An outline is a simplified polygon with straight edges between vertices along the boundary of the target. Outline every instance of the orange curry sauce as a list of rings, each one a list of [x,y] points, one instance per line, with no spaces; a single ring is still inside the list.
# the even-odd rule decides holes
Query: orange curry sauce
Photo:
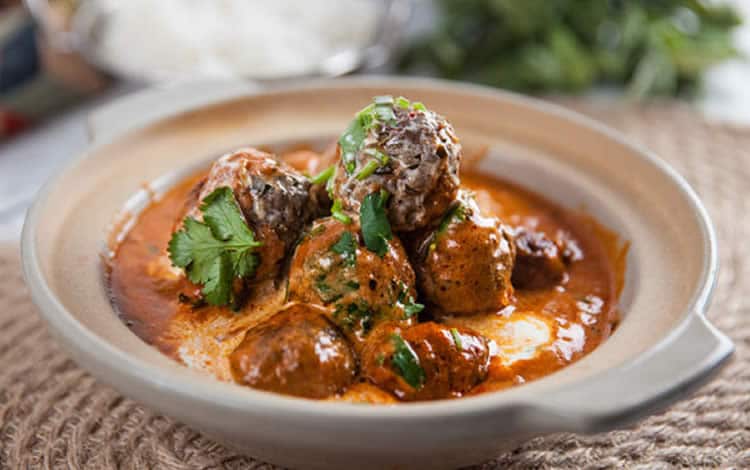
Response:
[[[562,208],[529,191],[508,182],[466,170],[462,174],[462,185],[474,191],[479,205],[485,215],[498,217],[511,226],[524,225],[552,234],[566,231],[583,253],[582,259],[571,264],[559,285],[541,290],[516,290],[514,303],[500,311],[475,315],[439,319],[446,324],[473,328],[489,340],[492,355],[488,378],[470,393],[477,393],[504,388],[538,378],[556,371],[577,360],[595,348],[610,335],[618,320],[617,301],[622,285],[627,245],[587,215]],[[237,313],[226,307],[205,306],[197,309],[179,300],[179,293],[192,287],[170,263],[166,253],[167,244],[190,191],[205,172],[186,179],[147,207],[115,248],[113,257],[108,262],[110,294],[120,316],[135,334],[164,353],[192,368],[202,370],[223,381],[232,381],[228,358],[249,328],[273,314],[284,302],[286,281],[282,280],[257,286],[246,305]],[[349,401],[394,402],[355,389],[340,399]],[[299,151],[288,162],[302,170],[311,168],[310,162],[299,161]]]

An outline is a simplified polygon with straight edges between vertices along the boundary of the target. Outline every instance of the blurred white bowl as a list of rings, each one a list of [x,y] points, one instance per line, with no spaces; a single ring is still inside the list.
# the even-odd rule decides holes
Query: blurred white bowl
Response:
[[[316,0],[217,0],[210,2],[198,0],[128,0],[25,0],[51,45],[60,50],[77,52],[91,63],[115,76],[141,82],[168,82],[211,78],[269,80],[339,76],[361,68],[371,69],[385,63],[399,44],[411,10],[410,0]]]

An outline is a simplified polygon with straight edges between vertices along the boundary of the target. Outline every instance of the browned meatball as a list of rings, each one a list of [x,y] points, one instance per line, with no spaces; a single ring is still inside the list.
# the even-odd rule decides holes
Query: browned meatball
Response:
[[[258,389],[302,397],[320,399],[342,392],[352,383],[356,372],[356,359],[346,339],[320,308],[304,304],[290,304],[267,320],[249,330],[243,340],[229,357],[232,374],[236,382]]]
[[[472,330],[465,328],[451,328],[428,321],[405,329],[389,325],[379,328],[368,341],[361,358],[363,376],[381,388],[392,393],[402,400],[411,401],[460,397],[486,378],[489,360],[489,352],[486,340]]]
[[[311,203],[315,204],[314,208],[316,213],[316,218],[325,216],[330,214],[330,210],[332,203],[329,193],[331,189],[328,179],[332,177],[336,158],[336,146],[335,143],[326,148],[321,154],[310,150],[297,150],[283,154],[283,160],[291,166],[302,173],[310,176],[311,186],[310,190],[311,196]]]
[[[200,192],[188,214],[193,217],[200,218],[198,201],[202,201],[216,189],[222,187],[231,187],[250,228],[263,244],[257,251],[261,259],[255,274],[255,279],[267,279],[277,275],[287,251],[298,238],[306,224],[314,217],[316,204],[310,197],[310,181],[287,165],[275,159],[273,155],[250,148],[245,148],[222,156],[211,167],[205,181],[200,183]]]
[[[417,274],[419,290],[427,302],[440,313],[456,315],[468,314],[499,309],[511,304],[513,293],[511,278],[515,254],[510,230],[497,219],[482,216],[475,201],[470,194],[462,190],[454,205],[445,216],[439,227],[417,238],[413,264]]]
[[[558,246],[542,232],[538,232],[524,227],[518,227],[514,232],[514,238],[516,249],[516,261],[512,275],[512,282],[515,287],[521,289],[536,289],[554,286],[562,280],[565,273],[565,266]]]
[[[455,197],[459,184],[459,168],[462,152],[460,144],[450,123],[442,117],[418,104],[414,105],[402,98],[394,100],[390,97],[378,97],[373,104],[360,111],[339,141],[338,152],[340,157],[334,182],[334,197],[341,200],[343,209],[356,213],[366,195],[385,189],[391,196],[387,205],[388,217],[394,231],[410,231],[434,224],[447,209]]]
[[[382,258],[363,246],[360,233],[355,223],[346,225],[333,218],[325,218],[315,222],[296,249],[291,262],[289,282],[289,299],[325,306],[330,309],[332,318],[354,343],[357,347],[374,326],[385,321],[395,321],[405,325],[412,324],[422,306],[415,303],[414,274],[401,244],[395,236],[389,243],[388,250]]]
[[[540,289],[552,287],[564,281],[567,265],[582,258],[582,253],[575,241],[565,234],[559,234],[553,242],[544,232],[536,231],[526,227],[517,227],[514,231],[514,239],[516,250],[516,261],[512,275],[512,282],[515,287],[521,289]]]

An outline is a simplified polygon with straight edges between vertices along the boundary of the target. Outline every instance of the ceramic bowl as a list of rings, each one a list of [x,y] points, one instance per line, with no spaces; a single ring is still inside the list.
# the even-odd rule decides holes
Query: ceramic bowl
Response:
[[[588,119],[543,102],[479,87],[424,80],[366,78],[320,82],[259,92],[241,87],[190,87],[148,92],[95,114],[92,127],[95,138],[89,150],[54,177],[39,194],[27,217],[23,235],[23,266],[31,294],[52,331],[80,365],[127,396],[196,428],[214,439],[263,460],[291,467],[453,467],[487,460],[529,438],[557,431],[596,432],[623,426],[672,403],[708,379],[732,353],[733,344],[704,318],[717,272],[716,240],[707,213],[688,184],[661,160],[615,132]],[[258,391],[219,381],[176,363],[140,340],[115,316],[103,284],[100,260],[113,220],[129,199],[151,181],[151,190],[162,191],[165,176],[240,146],[314,140],[338,135],[354,113],[375,94],[403,95],[423,101],[452,121],[463,141],[491,149],[480,169],[513,180],[569,207],[583,208],[630,243],[624,292],[621,297],[622,323],[610,338],[585,358],[551,376],[509,390],[461,399],[384,407],[309,401]]]

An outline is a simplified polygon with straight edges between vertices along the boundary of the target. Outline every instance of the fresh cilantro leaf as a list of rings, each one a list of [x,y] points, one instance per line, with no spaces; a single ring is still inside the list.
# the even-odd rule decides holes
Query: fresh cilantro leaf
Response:
[[[342,203],[340,199],[335,199],[331,209],[331,213],[332,217],[341,222],[348,225],[352,222],[351,217],[350,217],[344,213],[342,207]]]
[[[335,180],[337,176],[337,169],[334,165],[332,175],[330,176],[326,182],[325,187],[330,199],[334,199],[334,186]]]
[[[374,160],[370,160],[355,176],[357,180],[364,180],[370,176],[380,167],[380,163]]]
[[[324,183],[328,184],[328,182],[334,174],[335,170],[335,166],[332,165],[322,171],[315,176],[309,179],[312,184],[320,184]]]
[[[349,125],[339,139],[339,143],[341,151],[341,157],[347,172],[351,174],[356,168],[356,155],[361,149],[367,131],[358,115]]]
[[[334,318],[341,328],[348,330],[359,329],[365,332],[369,331],[372,326],[372,322],[374,313],[368,303],[361,301],[346,304],[342,303],[336,305],[334,312]]]
[[[409,344],[398,334],[393,334],[391,338],[395,351],[392,357],[392,362],[399,373],[410,386],[416,389],[420,389],[424,385],[425,377],[425,373],[420,364],[419,358]]]
[[[347,266],[356,266],[356,245],[353,234],[347,231],[342,234],[340,238],[335,244],[331,246],[331,251],[342,256],[344,260],[344,264]]]
[[[403,109],[409,109],[410,105],[410,101],[406,98],[402,96],[399,96],[399,97],[395,99],[395,104],[399,107]]]
[[[437,231],[438,234],[442,234],[447,230],[451,223],[456,222],[461,222],[466,220],[466,208],[463,204],[459,203],[448,211],[448,212],[441,221]]]
[[[392,234],[391,227],[386,214],[385,205],[389,195],[384,191],[374,192],[365,196],[360,208],[360,221],[363,238],[368,249],[373,252],[382,257],[388,252],[388,241],[392,239]]]
[[[459,350],[463,350],[463,346],[460,334],[456,328],[451,328],[450,331],[456,346]]]
[[[415,315],[424,310],[424,305],[419,303],[414,302],[410,296],[410,302],[404,305],[404,309],[406,317],[409,318]]]
[[[207,302],[212,305],[226,305],[231,303],[233,297],[232,286],[234,279],[248,277],[255,273],[259,260],[254,250],[263,244],[255,240],[254,233],[247,225],[230,187],[219,187],[204,199],[200,207],[205,221],[201,222],[191,217],[185,218],[182,229],[173,234],[168,246],[168,253],[173,264],[183,269],[191,282],[203,285],[202,292]]]
[[[334,302],[342,297],[341,293],[335,291],[329,284],[322,280],[320,280],[315,283],[315,287],[320,297],[326,304]]]
[[[212,260],[202,291],[208,304],[213,305],[225,305],[231,302],[232,296],[232,282],[233,278],[231,262],[226,252],[222,254]]]
[[[341,157],[345,168],[348,174],[352,174],[356,168],[356,156],[362,150],[367,133],[378,124],[386,124],[393,125],[396,121],[394,110],[394,99],[390,96],[382,96],[373,98],[373,102],[358,112],[345,131],[340,137],[338,142],[341,150]]]
[[[401,282],[398,297],[398,301],[404,309],[405,318],[410,318],[425,309],[424,305],[416,302],[414,298],[409,292],[409,287],[403,282]]]

